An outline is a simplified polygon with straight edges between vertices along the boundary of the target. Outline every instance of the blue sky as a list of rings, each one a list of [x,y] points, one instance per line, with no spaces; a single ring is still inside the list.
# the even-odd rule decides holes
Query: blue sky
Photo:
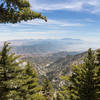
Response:
[[[92,44],[92,43],[96,43],[97,45],[95,46],[99,46],[100,38],[100,0],[29,0],[31,4],[32,8],[32,10],[39,12],[40,12],[45,16],[47,16],[48,22],[43,22],[45,21],[41,20],[38,19],[26,22],[24,22],[16,24],[0,24],[0,38],[1,42],[3,40],[24,39],[43,39],[52,38],[50,39],[59,38],[70,38],[81,39],[86,41]]]

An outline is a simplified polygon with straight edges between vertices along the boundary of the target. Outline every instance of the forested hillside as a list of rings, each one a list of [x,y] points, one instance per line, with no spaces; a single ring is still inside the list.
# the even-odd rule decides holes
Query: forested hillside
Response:
[[[83,100],[87,99],[88,100],[92,97],[91,96],[95,99],[96,98],[99,100],[100,93],[99,86],[100,85],[99,82],[100,81],[99,76],[100,67],[99,64],[99,56],[100,50],[94,51],[93,51],[90,49],[89,48],[88,53],[86,52],[80,54],[74,55],[68,55],[59,59],[53,63],[46,66],[41,66],[42,69],[32,63],[32,58],[31,61],[31,65],[29,62],[30,59],[24,59],[23,61],[23,57],[19,58],[21,56],[17,56],[13,53],[9,53],[10,50],[9,43],[5,42],[3,47],[0,53],[0,87],[1,95],[0,99],[2,100],[19,99],[26,100],[32,98],[32,100],[48,100],[48,98],[51,100],[64,100],[68,99],[71,100],[70,98],[76,99],[80,98],[85,98]],[[92,92],[87,92],[89,93],[87,94],[84,92],[89,91],[90,91],[91,88],[93,90],[93,94]],[[88,84],[83,82],[85,82],[88,81]],[[86,90],[85,89],[86,85],[87,86]],[[84,96],[82,94],[87,95],[86,96]],[[88,94],[90,96],[89,98],[88,96],[87,97]],[[45,71],[42,73],[40,72]],[[76,86],[79,85],[79,87]],[[75,93],[76,91],[77,93],[77,94]],[[72,66],[73,63],[73,68]]]

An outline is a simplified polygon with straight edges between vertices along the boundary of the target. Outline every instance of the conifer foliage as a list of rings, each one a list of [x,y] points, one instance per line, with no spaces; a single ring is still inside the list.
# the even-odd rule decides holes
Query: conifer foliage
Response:
[[[42,88],[43,93],[46,98],[46,100],[53,100],[53,96],[54,92],[53,88],[48,78],[45,78],[44,82],[43,83],[43,90]]]
[[[64,88],[68,88],[66,89],[64,89],[61,91],[59,93],[64,96],[64,99],[65,100],[66,100],[65,98],[64,94],[69,94],[67,95],[66,95],[68,99],[67,100],[100,100],[100,95],[99,97],[100,92],[99,89],[100,89],[99,85],[100,87],[99,81],[100,83],[100,78],[98,73],[100,73],[98,69],[99,68],[95,63],[95,57],[94,53],[90,48],[88,51],[88,55],[85,59],[83,64],[77,65],[76,66],[74,65],[72,69],[72,75],[68,77],[70,78],[67,77],[68,79],[68,85]],[[59,100],[63,100],[63,99],[59,99]]]
[[[96,57],[95,62],[97,66],[96,71],[96,90],[97,96],[97,100],[100,100],[100,50],[99,48],[96,52]]]
[[[0,23],[17,23],[18,22],[30,20],[38,18],[43,19],[46,21],[47,21],[46,17],[41,15],[41,13],[38,13],[31,10],[31,6],[28,0],[0,0]]]
[[[37,73],[36,72],[33,68],[29,62],[28,62],[23,72],[22,77],[23,83],[20,89],[22,98],[24,99],[22,100],[45,100],[45,96],[44,98],[41,92],[40,92],[42,88],[39,86],[38,81]]]
[[[56,100],[70,100],[69,97],[69,93],[67,85],[64,85],[60,87],[59,91],[57,91]]]
[[[1,52],[0,53],[0,100],[45,100],[45,98],[42,94],[41,89],[43,89],[39,86],[38,82],[38,78],[36,73],[32,66],[31,66],[29,62],[25,65],[24,64],[22,60],[18,58],[21,56],[17,56],[13,53],[9,53],[9,52],[11,48],[9,47],[9,43],[5,42],[4,45],[4,46]]]
[[[70,79],[71,83],[71,96],[74,98],[72,99],[81,100],[96,100],[96,90],[95,85],[96,87],[95,78],[95,71],[96,67],[94,62],[95,60],[94,55],[91,49],[88,50],[88,55],[84,61],[84,64],[79,65],[74,67],[73,69],[73,73]]]
[[[82,79],[80,81],[80,87],[79,91],[80,99],[83,100],[95,100],[96,98],[96,86],[95,88],[96,84],[95,79],[96,77],[95,76],[96,72],[95,74],[96,66],[94,62],[95,62],[95,59],[93,51],[90,49],[88,51],[88,55],[86,59],[85,58],[85,62],[82,67],[81,72],[82,76],[81,74]]]
[[[13,100],[14,98],[18,99],[19,98],[17,90],[19,89],[21,81],[20,81],[18,77],[19,77],[19,76],[22,71],[22,70],[19,66],[20,63],[22,63],[22,61],[18,61],[16,60],[20,57],[18,56],[17,56],[13,53],[9,54],[9,52],[11,48],[8,47],[9,43],[5,42],[4,45],[4,46],[1,52],[0,53],[0,100],[11,100],[9,99]]]

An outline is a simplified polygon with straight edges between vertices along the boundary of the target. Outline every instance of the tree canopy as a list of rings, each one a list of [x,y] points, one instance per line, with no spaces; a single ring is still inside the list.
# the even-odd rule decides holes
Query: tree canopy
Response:
[[[37,18],[42,19],[46,21],[47,21],[46,17],[44,15],[43,17],[41,13],[37,13],[37,12],[31,10],[31,6],[28,0],[0,0],[0,23],[15,23],[19,22],[24,21],[35,19]]]
[[[45,77],[43,84],[43,88],[42,89],[43,93],[46,98],[46,100],[53,100],[54,91],[52,85],[47,77],[46,79]]]
[[[21,82],[19,78],[20,74],[21,72],[22,74],[22,70],[20,66],[19,65],[23,62],[22,60],[18,61],[18,60],[20,56],[17,56],[13,53],[9,54],[9,52],[11,48],[7,46],[9,46],[9,43],[5,42],[4,45],[4,46],[1,52],[0,53],[0,100],[14,100],[15,97],[16,99],[20,97],[19,96],[18,94],[20,94],[16,91],[19,89],[20,85]]]
[[[0,52],[0,100],[46,100],[41,91],[42,89],[42,88],[38,83],[38,78],[37,74],[34,69],[29,62],[25,65],[22,63],[26,61],[21,60],[20,56],[15,55],[14,53],[10,53],[11,48],[9,47],[9,43],[5,42],[3,47],[1,51]]]
[[[98,61],[94,61],[97,60],[98,60],[99,63],[99,59],[95,59],[98,58],[99,58],[100,51],[99,53],[98,50],[95,57],[95,53],[90,49],[88,51],[88,54],[86,58],[85,58],[83,63],[78,65],[73,65],[72,70],[72,75],[70,76],[65,76],[66,78],[67,84],[63,84],[65,85],[61,87],[60,91],[58,91],[57,98],[57,100],[100,100],[100,74],[97,73],[100,73],[100,69],[99,71],[100,66],[94,63]]]

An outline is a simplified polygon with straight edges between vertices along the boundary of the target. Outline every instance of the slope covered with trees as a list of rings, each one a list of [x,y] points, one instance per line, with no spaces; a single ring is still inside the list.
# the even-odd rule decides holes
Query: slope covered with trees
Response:
[[[64,97],[62,98],[64,99],[58,99],[61,100],[67,100],[65,99],[72,100],[100,100],[100,79],[97,77],[100,77],[98,73],[100,68],[99,64],[96,62],[99,62],[99,60],[95,58],[98,58],[98,55],[95,56],[92,50],[90,48],[88,51],[88,56],[84,59],[84,63],[82,64],[76,65],[75,67],[75,64],[72,68],[72,75],[70,76],[65,76],[61,78],[64,79],[66,82],[67,80],[67,86],[65,83],[64,86],[63,85],[58,93],[60,94],[58,95],[59,97],[60,98]],[[95,53],[99,54],[98,51]]]
[[[100,100],[100,58],[100,50],[95,51],[95,52],[90,49],[88,51],[88,55],[84,58],[84,62],[77,65],[73,65],[72,68],[72,74],[65,76],[61,76],[59,77],[62,83],[62,84],[59,85],[59,88],[54,88],[53,89],[54,85],[52,86],[51,82],[46,78],[44,78],[44,81],[40,82],[43,84],[39,84],[38,80],[39,81],[40,80],[37,75],[37,73],[34,69],[29,62],[25,62],[19,58],[21,56],[17,56],[13,53],[9,53],[10,50],[9,43],[5,42],[1,52],[0,53],[0,100]]]
[[[25,64],[23,62],[20,58],[19,60],[19,56],[17,56],[13,53],[9,54],[9,52],[11,48],[9,46],[8,48],[9,44],[10,43],[6,43],[5,41],[4,46],[1,52],[0,53],[0,100],[45,100],[45,97],[42,95],[40,86],[39,86],[38,82],[38,78],[35,71],[31,65],[29,63]]]

